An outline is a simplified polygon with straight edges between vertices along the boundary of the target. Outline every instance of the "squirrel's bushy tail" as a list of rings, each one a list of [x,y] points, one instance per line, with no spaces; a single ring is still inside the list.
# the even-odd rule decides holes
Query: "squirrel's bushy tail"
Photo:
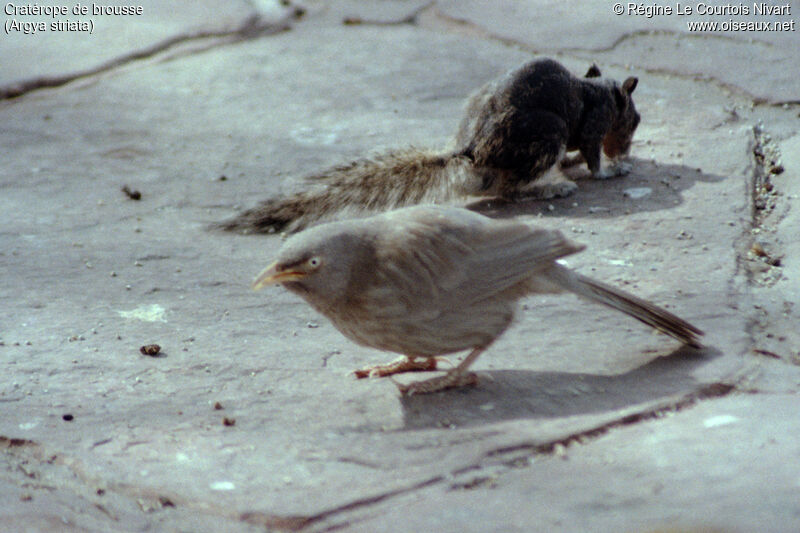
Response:
[[[214,226],[220,229],[245,233],[269,233],[283,231],[295,232],[319,222],[341,217],[353,217],[410,205],[429,203],[444,203],[463,198],[480,190],[481,179],[473,169],[471,161],[462,155],[410,149],[386,153],[375,157],[358,160],[305,178],[311,189],[286,196],[269,199],[229,220]]]

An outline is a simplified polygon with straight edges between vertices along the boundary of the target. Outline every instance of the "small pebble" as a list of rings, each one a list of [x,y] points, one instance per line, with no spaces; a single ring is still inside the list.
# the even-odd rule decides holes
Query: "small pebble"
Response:
[[[235,483],[228,481],[217,481],[210,484],[211,490],[220,491],[229,491],[235,489]]]
[[[161,348],[158,344],[151,344],[145,345],[140,347],[140,352],[144,355],[153,357],[157,356],[160,352]]]

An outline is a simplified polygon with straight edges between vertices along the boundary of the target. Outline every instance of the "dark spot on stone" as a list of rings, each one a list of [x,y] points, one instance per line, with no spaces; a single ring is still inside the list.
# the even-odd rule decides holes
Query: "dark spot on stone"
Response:
[[[140,191],[131,189],[126,185],[124,185],[121,189],[123,193],[125,193],[128,198],[132,200],[136,200],[137,201],[141,199],[142,195]]]

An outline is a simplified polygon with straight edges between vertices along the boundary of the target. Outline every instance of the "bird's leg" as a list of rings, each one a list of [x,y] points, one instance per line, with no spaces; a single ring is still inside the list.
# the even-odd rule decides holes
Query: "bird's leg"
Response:
[[[428,357],[420,358],[413,356],[404,356],[393,361],[387,364],[370,366],[353,371],[353,374],[359,379],[370,377],[383,377],[399,373],[425,371],[436,371],[438,358],[434,357]]]
[[[478,380],[477,374],[470,372],[466,372],[469,367],[486,348],[486,346],[482,346],[473,349],[465,358],[462,362],[442,376],[412,383],[405,385],[396,383],[402,395],[424,394],[448,389],[477,384]]]

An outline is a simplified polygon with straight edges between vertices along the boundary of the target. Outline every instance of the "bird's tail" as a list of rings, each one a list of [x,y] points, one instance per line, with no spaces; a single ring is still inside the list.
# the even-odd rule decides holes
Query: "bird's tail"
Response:
[[[413,149],[385,153],[375,157],[358,160],[306,178],[309,190],[282,197],[269,199],[229,220],[215,225],[219,229],[249,233],[270,233],[278,231],[294,232],[320,222],[338,218],[359,216],[415,204],[452,202],[478,192],[481,186],[481,181],[468,158],[462,155],[431,152]]]
[[[548,272],[548,277],[562,287],[590,300],[616,309],[692,347],[702,347],[699,339],[704,333],[698,328],[669,312],[647,301],[593,279],[581,275],[561,266],[557,267]]]

